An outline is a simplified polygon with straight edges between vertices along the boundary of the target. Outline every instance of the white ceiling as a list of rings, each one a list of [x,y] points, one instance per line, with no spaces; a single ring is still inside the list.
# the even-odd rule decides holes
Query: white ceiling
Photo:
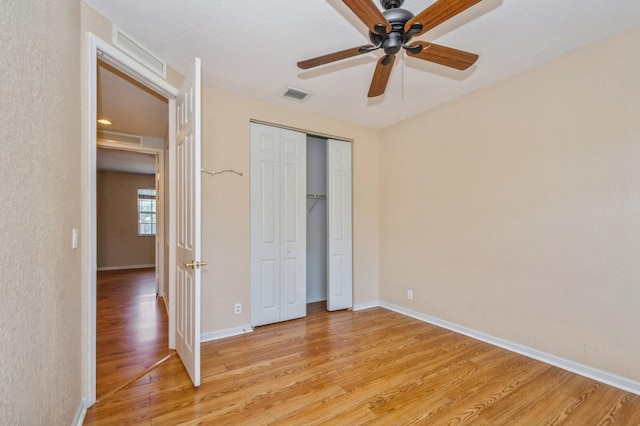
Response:
[[[385,95],[370,100],[366,96],[379,51],[305,71],[297,68],[297,61],[368,43],[366,26],[339,0],[254,0],[214,1],[182,0],[84,0],[88,4],[149,50],[183,74],[187,73],[195,57],[202,58],[204,84],[268,101],[336,117],[349,122],[374,128],[383,128],[448,101],[539,65],[563,54],[626,30],[640,26],[640,0],[485,0],[418,38],[481,55],[474,67],[462,72],[412,58],[396,61]],[[312,92],[312,96],[303,103],[280,97],[288,86]],[[432,4],[434,0],[406,0],[402,7],[416,14]]]

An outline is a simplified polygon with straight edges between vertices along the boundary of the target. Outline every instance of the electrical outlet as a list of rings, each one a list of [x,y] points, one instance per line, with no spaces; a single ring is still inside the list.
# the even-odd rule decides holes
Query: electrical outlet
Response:
[[[407,293],[407,298],[408,300],[412,300],[413,298],[413,294],[412,290],[408,290]]]
[[[235,311],[234,309],[235,314],[241,314],[242,312],[242,310],[241,303],[237,303],[236,305],[235,303]]]

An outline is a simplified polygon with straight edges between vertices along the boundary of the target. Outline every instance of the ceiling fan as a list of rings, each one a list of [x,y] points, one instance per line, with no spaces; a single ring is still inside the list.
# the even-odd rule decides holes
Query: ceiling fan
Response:
[[[400,8],[405,0],[379,0],[384,9],[383,13],[374,5],[372,0],[342,0],[369,29],[370,44],[340,51],[298,62],[298,68],[307,69],[370,52],[382,48],[386,54],[378,60],[367,97],[374,97],[384,94],[396,55],[403,47],[409,56],[461,70],[465,70],[476,62],[478,55],[424,41],[411,41],[413,37],[423,34],[481,1],[482,0],[439,0],[415,16],[410,11]]]

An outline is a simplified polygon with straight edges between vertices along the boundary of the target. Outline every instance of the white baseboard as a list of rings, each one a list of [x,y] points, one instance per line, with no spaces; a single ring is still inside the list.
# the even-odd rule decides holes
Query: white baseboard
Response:
[[[72,426],[82,426],[89,404],[89,398],[85,397],[81,399],[81,400],[77,408],[72,422]]]
[[[253,327],[246,325],[246,326],[228,329],[222,330],[206,333],[201,334],[201,342],[206,342],[239,335],[253,332]]]
[[[97,271],[106,271],[119,270],[136,269],[151,268],[155,268],[156,264],[143,264],[141,265],[133,265],[119,266],[103,267],[99,267],[98,266]]]
[[[168,303],[166,295],[162,294],[164,295],[159,295],[163,300],[167,315],[169,315],[169,310]]]
[[[353,305],[352,311],[356,311],[363,310],[381,306],[381,302],[378,300],[374,300],[376,301],[372,301]]]
[[[385,302],[380,302],[381,307],[409,316],[414,318],[499,347],[523,355],[577,374],[615,387],[635,394],[640,396],[640,382],[635,381],[572,361],[522,345],[512,342],[443,320],[396,305]]]

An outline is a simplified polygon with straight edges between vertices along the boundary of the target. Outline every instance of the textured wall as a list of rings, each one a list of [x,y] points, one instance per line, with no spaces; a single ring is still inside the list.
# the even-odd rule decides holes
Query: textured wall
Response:
[[[148,175],[118,172],[98,171],[97,176],[97,268],[114,268],[132,266],[151,265],[155,264],[155,237],[143,236],[138,236],[137,207],[137,189],[153,189],[155,185],[155,175]]]
[[[354,228],[353,234],[354,282],[354,304],[378,300],[378,178],[379,132],[318,115],[274,105],[205,86],[203,92],[203,126],[202,159],[203,168],[210,170],[232,168],[245,172],[243,177],[232,174],[202,177],[202,244],[203,258],[210,265],[202,270],[202,333],[246,325],[250,323],[250,182],[249,178],[250,158],[250,118],[324,134],[353,139],[353,206]],[[233,315],[233,305],[238,302],[243,303],[243,315]]]
[[[78,0],[24,1],[2,1],[0,5],[0,144],[0,290],[2,301],[0,316],[0,425],[70,425],[83,394],[81,390],[80,251],[71,249],[72,228],[80,228],[80,6]]]
[[[381,296],[383,300],[640,382],[640,296],[640,68],[639,55],[630,55],[640,44],[640,28],[580,50],[517,77],[482,90],[387,129],[382,138],[381,161]],[[406,300],[407,289],[413,289],[413,301]]]

